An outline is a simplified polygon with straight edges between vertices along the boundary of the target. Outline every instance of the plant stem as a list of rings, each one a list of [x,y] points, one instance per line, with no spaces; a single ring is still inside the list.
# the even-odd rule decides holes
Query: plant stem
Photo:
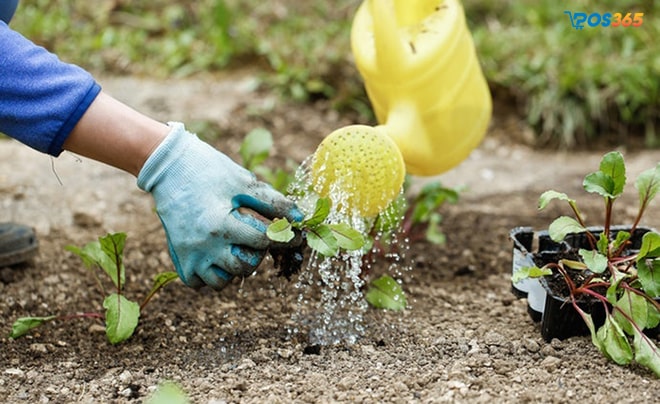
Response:
[[[569,202],[569,206],[570,206],[573,212],[576,219],[581,226],[586,229],[587,227],[578,208],[576,203],[572,202]],[[595,250],[597,241],[592,233],[587,230],[586,233],[587,239],[589,243],[592,250]]]
[[[609,241],[610,233],[610,229],[612,212],[613,202],[613,198],[609,197],[606,197],[606,215],[605,220],[604,231],[606,239],[607,240]],[[609,260],[612,256],[612,255],[608,247],[607,252],[607,257]]]
[[[593,297],[594,297],[602,302],[606,305],[607,301],[606,297],[605,297],[598,293],[588,288],[579,288],[575,290],[586,294],[587,294]],[[606,306],[606,311],[609,312],[609,310]]]
[[[156,288],[155,288],[148,294],[140,305],[139,308],[140,313],[142,312],[144,308],[160,289],[166,285],[167,284],[164,284],[160,286]]]
[[[604,287],[606,288],[610,286],[611,284],[608,282],[598,282],[596,283],[589,283],[584,286],[583,286],[576,288],[576,292],[577,291],[585,289],[592,289],[596,287]]]
[[[563,266],[563,265],[560,264],[556,266],[558,270],[562,275],[566,283],[569,288],[569,292],[571,296],[573,296],[575,289],[575,285],[574,283]]]
[[[122,257],[117,248],[116,242],[113,239],[113,243],[115,258],[117,273],[117,295],[121,295],[122,286],[123,286],[121,282],[121,275]]]
[[[631,230],[631,234],[633,234],[639,223],[650,201],[649,196],[649,192],[645,193],[644,197],[640,203],[640,206],[636,217],[633,223]]]

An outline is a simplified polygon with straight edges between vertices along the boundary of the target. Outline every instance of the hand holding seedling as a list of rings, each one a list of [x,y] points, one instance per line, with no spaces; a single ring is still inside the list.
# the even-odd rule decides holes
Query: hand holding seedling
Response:
[[[298,222],[303,216],[294,203],[265,183],[257,181],[253,174],[184,129],[183,125],[174,123],[171,132],[147,160],[138,177],[138,185],[146,191],[151,192],[156,202],[156,209],[165,230],[172,260],[182,281],[189,286],[196,288],[207,285],[219,291],[236,276],[249,276],[263,260],[269,247],[279,245],[266,236],[267,224],[252,215],[243,213],[239,208],[248,208],[269,219],[283,217]]]

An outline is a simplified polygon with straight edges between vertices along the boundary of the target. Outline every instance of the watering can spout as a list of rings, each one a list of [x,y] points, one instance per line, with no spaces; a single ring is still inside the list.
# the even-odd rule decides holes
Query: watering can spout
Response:
[[[465,21],[463,10],[458,0],[365,0],[356,12],[351,35],[351,44],[357,67],[364,79],[366,90],[383,131],[391,137],[401,150],[408,173],[416,175],[437,175],[454,167],[467,157],[485,135],[492,109],[490,93],[479,64],[473,42]]]
[[[421,152],[430,150],[433,145],[428,141],[431,137],[426,132],[427,128],[423,121],[413,100],[405,99],[401,99],[389,109],[385,123],[377,126],[380,131],[390,137],[398,147],[404,159],[407,172],[419,172],[424,168],[418,167],[417,162],[424,158]],[[408,134],[414,134],[415,141],[411,143]]]

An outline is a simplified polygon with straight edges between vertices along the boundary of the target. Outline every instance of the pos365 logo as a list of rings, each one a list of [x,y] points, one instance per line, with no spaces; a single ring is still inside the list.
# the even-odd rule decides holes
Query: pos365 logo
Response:
[[[572,26],[577,30],[581,30],[584,26],[585,22],[590,27],[596,27],[600,26],[605,27],[616,27],[620,26],[627,27],[638,27],[642,25],[644,13],[640,12],[634,13],[600,13],[595,12],[588,15],[587,13],[579,12],[564,11],[564,14],[568,14]]]

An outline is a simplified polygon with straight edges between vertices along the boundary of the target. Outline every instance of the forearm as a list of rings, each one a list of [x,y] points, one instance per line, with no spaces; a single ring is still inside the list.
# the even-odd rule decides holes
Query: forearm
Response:
[[[99,161],[128,172],[136,176],[151,153],[156,148],[169,132],[169,126],[144,115],[106,94],[102,91],[96,98],[76,125],[64,143],[63,149]]]

